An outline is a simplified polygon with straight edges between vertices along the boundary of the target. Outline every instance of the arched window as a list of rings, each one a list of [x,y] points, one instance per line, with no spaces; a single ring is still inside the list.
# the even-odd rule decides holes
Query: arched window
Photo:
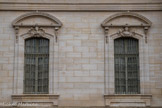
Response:
[[[114,40],[114,51],[115,75],[115,90],[116,94],[138,94],[140,91],[139,86],[140,88],[139,78],[140,80],[139,73],[139,55],[138,40],[133,38],[127,37],[121,37],[123,38],[118,38]]]
[[[25,69],[24,80],[24,93],[31,94],[44,94],[48,93],[49,77],[49,40],[44,38],[30,38],[25,40],[25,61],[24,65]]]

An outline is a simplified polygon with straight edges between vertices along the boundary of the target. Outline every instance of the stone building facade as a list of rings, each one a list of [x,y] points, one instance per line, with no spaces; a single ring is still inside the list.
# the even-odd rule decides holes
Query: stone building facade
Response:
[[[31,0],[0,0],[0,100],[1,106],[4,103],[16,103],[17,105],[20,103],[34,103],[43,106],[43,105],[56,106],[69,106],[92,107],[94,106],[103,107],[162,107],[162,0],[138,0],[134,1],[122,0],[61,0],[39,0],[35,1]],[[115,51],[121,50],[124,47],[129,54],[117,54]],[[46,47],[47,53],[45,54],[40,52]],[[136,53],[129,52],[129,47],[133,52],[137,48]],[[32,44],[35,38],[37,44]],[[45,45],[45,40],[48,40],[48,45]],[[35,66],[33,72],[31,66],[33,65]],[[129,78],[129,72],[130,71],[132,76]],[[129,63],[129,60],[136,60]],[[32,46],[37,49],[32,50]],[[41,71],[43,75],[39,77]],[[44,84],[39,85],[40,81]],[[29,44],[26,43],[29,39]],[[117,73],[121,74],[118,77]],[[38,61],[43,59],[45,61]],[[119,42],[125,42],[122,44]],[[129,70],[129,66],[132,68]],[[122,70],[124,66],[124,72]],[[116,44],[118,42],[121,44]],[[28,73],[30,74],[28,78]]]

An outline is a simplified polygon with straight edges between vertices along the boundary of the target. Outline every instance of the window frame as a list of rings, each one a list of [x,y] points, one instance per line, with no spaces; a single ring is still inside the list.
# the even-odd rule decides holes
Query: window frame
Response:
[[[13,69],[13,83],[12,96],[12,101],[16,103],[22,103],[22,101],[28,103],[47,104],[51,103],[52,104],[57,106],[58,104],[58,100],[59,96],[58,92],[59,82],[58,84],[59,78],[58,80],[59,62],[59,45],[57,41],[58,37],[58,32],[59,30],[62,26],[63,25],[61,21],[55,17],[47,13],[41,12],[31,12],[21,15],[14,20],[13,19],[12,25],[15,31],[14,40],[14,50],[13,48],[14,53],[13,64],[14,64]],[[41,37],[49,39],[50,43],[49,48],[49,87],[49,93],[47,94],[23,94],[24,89],[24,81],[23,83],[24,77],[24,47],[25,39],[30,38],[32,37]],[[36,20],[37,18],[43,20]],[[38,98],[40,98],[38,103]]]
[[[105,69],[105,94],[115,94],[115,86],[114,77],[115,73],[114,66],[114,40],[121,37],[121,36],[117,34],[119,33],[117,33],[112,36],[110,36],[107,38],[108,42],[107,43],[105,39],[104,50],[105,48],[104,55],[105,61],[104,65]],[[143,35],[136,34],[136,35],[130,37],[137,39],[139,43],[138,42],[139,46],[139,67],[140,83],[140,94],[145,94],[150,93],[150,88],[145,87],[144,85],[149,78],[149,68],[148,57],[149,53],[147,52],[149,52],[148,47],[149,47],[148,42],[146,45],[145,40],[145,39]]]
[[[49,47],[50,43],[49,39],[41,37],[33,37],[25,39],[25,41],[24,45],[25,43],[24,47],[25,51],[24,52],[24,84],[23,93],[26,94],[48,94],[49,92]],[[27,92],[26,89],[26,80],[25,71],[26,73],[25,69],[26,69],[25,65],[26,63],[25,64],[26,56],[26,55],[30,56],[34,54],[26,53],[26,47],[27,49],[26,44],[27,41],[33,41],[31,40],[36,39],[36,42],[40,41],[39,40],[39,39],[43,39],[48,41],[48,54],[37,54],[39,55],[35,54],[34,55],[33,57],[36,58],[36,62],[35,60],[36,64],[35,62],[36,68],[38,68],[39,63],[37,59],[40,57],[44,57],[43,58],[47,56],[48,56],[48,81],[47,85],[48,83],[47,87],[47,91],[45,92],[38,92],[38,85],[39,81],[37,80],[39,79],[38,76],[39,78],[38,74],[38,70],[35,69],[36,73],[35,71],[35,78],[38,78],[34,80],[36,81],[34,81],[35,83],[34,88],[35,86],[35,88],[34,92]],[[38,43],[37,43],[36,44],[37,50],[39,46],[38,47]]]
[[[24,94],[24,81],[23,83],[24,77],[24,52],[25,40],[32,37],[36,37],[33,35],[29,35],[28,31],[27,33],[21,34],[23,35],[18,36],[18,40],[20,40],[16,43],[15,44],[15,55],[14,62],[15,60],[14,66],[15,64],[14,72],[15,70],[14,77],[14,86],[14,94]],[[58,61],[59,57],[58,50],[59,52],[58,46],[58,42],[56,42],[56,40],[55,36],[48,33],[43,34],[45,35],[40,36],[47,39],[48,39],[50,43],[49,44],[49,86],[49,90],[48,94],[53,94],[58,92],[58,75],[59,65]]]
[[[114,86],[115,90],[115,94],[140,94],[140,79],[139,66],[140,68],[139,63],[139,43],[137,39],[130,37],[122,37],[114,39],[114,78],[115,88]],[[128,91],[128,87],[129,89],[128,85],[129,81],[127,80],[129,79],[128,74],[128,65],[129,65],[127,61],[129,57],[136,57],[137,61],[137,79],[136,77],[137,83],[137,91],[131,92]],[[116,67],[117,69],[115,61],[116,57],[122,57],[124,58],[124,62],[125,68],[124,67],[125,75],[125,92],[117,91],[116,84]],[[132,54],[129,53],[128,55],[128,52],[126,52],[128,47],[127,47],[129,39],[131,39],[136,43],[134,44],[138,44],[136,46],[136,50],[137,50],[134,54],[130,53]],[[123,54],[115,53],[115,48],[116,50],[115,45],[116,47],[115,43],[118,44],[120,44],[116,42],[118,41],[119,42],[122,42],[119,40],[123,40],[124,44],[124,52],[121,53]],[[119,82],[119,86],[121,86],[120,84]]]
[[[150,46],[149,39],[150,39],[149,35],[149,30],[152,24],[152,22],[144,16],[141,15],[137,13],[131,12],[121,12],[110,16],[105,19],[101,24],[101,25],[104,30],[104,60],[104,83],[104,95],[105,105],[110,107],[115,105],[124,107],[127,106],[134,106],[134,102],[138,103],[140,105],[138,106],[143,106],[143,102],[145,106],[150,106],[150,102],[152,97],[152,95],[150,95],[151,91],[150,86],[150,82],[149,77],[150,79],[149,64],[149,44]],[[132,37],[139,40],[139,64],[140,84],[140,94],[115,94],[114,83],[114,40],[120,37]]]

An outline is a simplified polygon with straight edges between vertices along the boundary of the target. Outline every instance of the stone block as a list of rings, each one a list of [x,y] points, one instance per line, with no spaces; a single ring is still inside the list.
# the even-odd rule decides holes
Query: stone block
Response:
[[[66,44],[67,43],[66,45],[69,46],[81,46],[81,40],[67,40]]]
[[[66,89],[69,88],[67,89],[73,88],[76,86],[72,83],[60,83],[59,86],[60,89]]]
[[[104,76],[104,71],[90,71],[90,76]]]
[[[73,34],[75,40],[76,39],[80,40],[84,40],[88,39],[88,34],[84,33],[80,33],[82,34]]]
[[[87,29],[86,27],[86,29],[84,28],[83,27],[81,32],[84,34],[91,34],[91,29]]]
[[[74,88],[80,89],[89,88],[90,88],[90,84],[88,83],[74,83]]]
[[[77,70],[81,70],[81,64],[67,64],[67,70],[70,71]]]
[[[82,64],[82,69],[85,70],[96,70],[97,69],[97,65],[95,64]]]
[[[78,47],[80,46],[76,47],[78,46],[74,46],[74,52],[88,52],[89,50],[89,48],[87,47]]]
[[[73,52],[73,46],[65,46],[67,47],[63,47],[59,48],[60,52]]]
[[[97,46],[97,41],[95,40],[82,40],[82,46],[95,47]]]
[[[93,58],[97,57],[97,54],[92,52],[87,53],[89,52],[85,53],[87,52],[83,52],[82,55],[82,57],[86,57]]]
[[[74,58],[73,62],[74,60],[74,64],[88,64],[89,62],[89,58]]]
[[[104,84],[100,83],[96,83],[98,82],[94,83],[90,83],[90,88],[93,89],[104,89]]]
[[[79,76],[82,77],[88,77],[89,75],[89,71],[74,71],[74,76],[78,76],[79,78]]]
[[[77,57],[81,57],[81,53],[73,53],[75,52],[72,53],[68,52],[70,53],[66,53],[66,57],[73,57],[73,58]]]
[[[74,23],[74,28],[85,28],[83,29],[87,28],[85,29],[89,28],[89,24],[87,23],[83,23],[77,22],[79,23]]]

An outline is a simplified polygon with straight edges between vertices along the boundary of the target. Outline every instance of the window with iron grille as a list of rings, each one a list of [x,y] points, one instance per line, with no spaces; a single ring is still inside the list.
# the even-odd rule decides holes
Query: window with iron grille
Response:
[[[24,93],[31,94],[44,94],[48,93],[49,77],[49,40],[44,38],[30,38],[25,40],[25,53],[24,72]]]
[[[140,93],[140,85],[139,78],[140,80],[139,73],[139,55],[138,40],[133,38],[129,38],[123,37],[114,40],[114,53],[115,71],[115,93],[118,94],[136,94]]]

